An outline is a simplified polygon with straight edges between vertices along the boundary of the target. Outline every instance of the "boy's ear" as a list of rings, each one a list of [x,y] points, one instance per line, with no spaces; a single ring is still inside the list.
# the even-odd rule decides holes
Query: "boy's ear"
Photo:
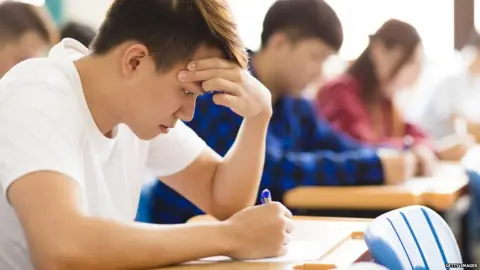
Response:
[[[128,76],[129,75],[133,74],[142,64],[147,58],[148,53],[148,49],[143,45],[139,44],[136,44],[131,46],[126,50],[124,54],[123,65],[123,73]]]
[[[289,38],[285,33],[281,32],[277,32],[270,37],[267,43],[267,47],[277,50],[283,48],[291,42]]]

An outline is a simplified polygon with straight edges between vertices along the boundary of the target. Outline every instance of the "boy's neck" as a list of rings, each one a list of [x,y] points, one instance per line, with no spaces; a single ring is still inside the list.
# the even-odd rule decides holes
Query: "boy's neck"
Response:
[[[87,56],[73,63],[74,64],[80,77],[83,91],[88,108],[96,125],[102,134],[108,135],[121,121],[121,116],[117,108],[122,108],[122,96],[117,93],[115,85],[115,80],[113,75],[111,69],[106,67],[106,61],[109,61],[103,57]]]
[[[282,92],[283,92],[282,88],[279,84],[278,76],[279,72],[278,71],[278,67],[275,62],[269,54],[261,50],[252,56],[251,64],[256,74],[258,80],[270,90],[273,104],[280,97]]]

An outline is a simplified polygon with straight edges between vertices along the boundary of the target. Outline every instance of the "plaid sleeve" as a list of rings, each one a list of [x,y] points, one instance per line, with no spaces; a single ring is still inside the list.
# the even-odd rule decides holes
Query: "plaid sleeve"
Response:
[[[138,207],[135,221],[139,222],[159,224],[180,224],[184,223],[194,216],[205,214],[201,210],[170,187],[156,179],[152,179],[151,183],[147,183],[143,186]]]
[[[225,155],[233,144],[235,140],[243,119],[228,108],[214,104],[211,94],[205,94],[197,99],[196,106],[196,115],[191,122],[185,123],[193,130],[215,151],[221,156]]]
[[[375,150],[369,148],[365,148],[360,150],[343,152],[338,153],[331,150],[322,150],[307,152],[299,152],[283,151],[281,147],[278,139],[273,136],[269,135],[267,139],[267,149],[265,165],[261,183],[261,190],[268,188],[276,198],[282,198],[285,192],[293,188],[300,186],[339,186],[368,185],[383,184],[383,171],[381,163]]]
[[[292,108],[301,119],[302,126],[304,129],[304,133],[305,141],[308,142],[307,147],[308,150],[317,149],[319,150],[324,149],[329,149],[337,152],[362,150],[369,146],[341,132],[334,129],[329,122],[328,122],[316,113],[313,104],[309,101],[305,99],[296,99]]]

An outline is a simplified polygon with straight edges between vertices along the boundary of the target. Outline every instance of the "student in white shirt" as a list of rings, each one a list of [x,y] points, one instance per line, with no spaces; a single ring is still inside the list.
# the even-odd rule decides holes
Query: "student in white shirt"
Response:
[[[464,135],[468,132],[480,139],[480,36],[475,30],[467,47],[474,49],[475,58],[467,63],[463,68],[457,69],[441,80],[433,90],[427,102],[420,119],[420,124],[436,139],[443,139],[455,134],[460,135]]]
[[[226,0],[177,1],[173,0],[115,0],[89,51],[77,41],[68,38],[54,47],[47,58],[30,60],[21,63],[9,71],[0,82],[0,186],[4,194],[0,198],[0,269],[148,269],[215,255],[224,255],[239,259],[277,256],[285,252],[289,234],[293,228],[290,212],[277,202],[250,208],[255,201],[264,161],[266,131],[272,113],[270,92],[246,71],[247,55],[239,37]],[[143,180],[155,175],[208,213],[224,221],[202,224],[168,226],[133,223]],[[220,106],[226,106],[244,118],[242,127],[232,148],[223,158],[217,155],[191,130],[179,120],[189,121],[193,117],[196,96],[216,89],[214,100]]]

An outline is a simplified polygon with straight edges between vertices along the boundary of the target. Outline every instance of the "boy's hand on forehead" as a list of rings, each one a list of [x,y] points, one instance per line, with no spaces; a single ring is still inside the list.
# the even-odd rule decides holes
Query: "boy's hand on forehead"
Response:
[[[264,115],[270,117],[272,112],[271,99],[271,95],[268,89],[250,74],[248,71],[241,68],[236,64],[221,58],[208,58],[190,62],[187,66],[187,70],[181,71],[178,76],[179,81],[183,83],[201,83],[202,90],[205,92],[214,92],[213,100],[218,105],[226,106],[239,115],[246,118],[260,115]]]

